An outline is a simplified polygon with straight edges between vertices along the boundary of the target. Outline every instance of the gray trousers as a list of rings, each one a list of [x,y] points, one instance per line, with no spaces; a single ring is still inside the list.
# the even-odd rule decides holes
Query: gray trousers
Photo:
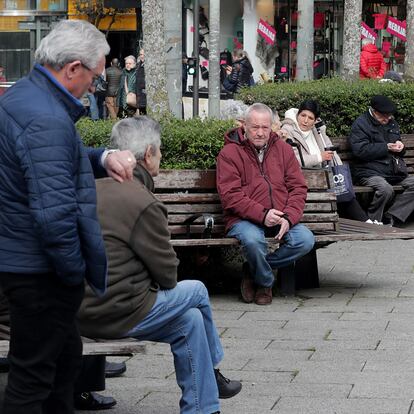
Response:
[[[404,222],[414,210],[414,177],[410,176],[399,183],[404,189],[403,193],[399,194],[394,197],[394,191],[391,184],[389,184],[382,176],[373,176],[361,179],[360,182],[363,185],[374,187],[374,197],[368,209],[368,215],[371,220],[375,220],[382,221],[385,210],[388,208],[387,214],[390,214],[402,222]]]

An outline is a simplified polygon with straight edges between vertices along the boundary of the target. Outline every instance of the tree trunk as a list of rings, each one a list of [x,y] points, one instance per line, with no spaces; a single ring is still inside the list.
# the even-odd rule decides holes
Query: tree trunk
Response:
[[[209,117],[220,118],[220,61],[219,63],[220,55],[220,0],[210,0],[209,9],[209,82],[208,80],[209,94],[208,111]]]
[[[298,21],[297,44],[297,80],[301,81],[313,79],[314,37],[313,17],[314,15],[314,2],[307,0],[298,0]]]
[[[169,111],[166,83],[166,60],[164,30],[164,2],[157,0],[142,0],[142,11],[143,39],[145,54],[145,68],[147,101],[147,109],[151,115],[157,119],[161,118]]]
[[[407,19],[406,36],[407,40],[405,44],[406,44],[406,49],[404,65],[404,77],[408,80],[414,80],[414,26],[413,28],[414,20],[414,5],[412,1],[407,1]]]
[[[359,78],[360,56],[360,47],[362,8],[362,0],[345,0],[344,5],[344,35],[343,44],[343,68],[342,75],[345,80],[356,80]]]

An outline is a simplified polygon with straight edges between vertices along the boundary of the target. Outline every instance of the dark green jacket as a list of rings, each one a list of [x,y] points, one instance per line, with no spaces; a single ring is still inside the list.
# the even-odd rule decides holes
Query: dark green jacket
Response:
[[[128,331],[139,323],[150,311],[155,301],[159,289],[170,289],[176,287],[178,260],[170,242],[166,208],[152,193],[155,184],[146,169],[138,165],[134,173],[134,181],[119,183],[111,179],[97,180],[98,214],[102,229],[109,266],[107,294],[102,298],[96,298],[88,286],[79,314],[79,320],[82,335],[97,338],[117,338],[125,336]]]

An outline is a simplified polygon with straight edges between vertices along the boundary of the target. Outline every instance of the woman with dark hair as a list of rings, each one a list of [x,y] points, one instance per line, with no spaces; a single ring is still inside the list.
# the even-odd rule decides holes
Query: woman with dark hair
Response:
[[[320,119],[320,107],[317,101],[313,100],[305,100],[298,109],[294,108],[289,109],[285,114],[280,133],[285,140],[292,140],[297,146],[293,147],[296,157],[303,167],[318,167],[322,168],[327,163],[334,160],[337,165],[341,165],[342,162],[336,151],[330,149],[332,142],[326,134],[326,127]],[[383,224],[379,222],[372,222],[362,208],[357,200],[355,198],[346,202],[338,202],[338,213],[342,217],[369,223]]]

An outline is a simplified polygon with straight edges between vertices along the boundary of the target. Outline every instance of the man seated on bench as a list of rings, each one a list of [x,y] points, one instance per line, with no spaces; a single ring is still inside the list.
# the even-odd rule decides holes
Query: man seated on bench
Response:
[[[272,303],[272,288],[274,281],[273,269],[286,267],[312,250],[314,243],[314,235],[303,225],[298,223],[303,214],[307,192],[307,188],[304,177],[291,147],[272,131],[273,113],[269,107],[263,104],[257,103],[247,108],[245,116],[245,126],[231,131],[225,136],[225,144],[217,159],[217,187],[223,207],[227,235],[238,239],[242,246],[247,262],[244,266],[244,273],[241,286],[242,299],[248,303],[254,302],[259,305],[266,305]],[[266,236],[284,241],[278,249],[268,254]]]
[[[113,144],[120,149],[129,149],[135,156],[137,163],[133,181],[119,185],[112,179],[97,180],[98,214],[102,228],[109,265],[108,288],[105,298],[97,298],[87,286],[79,316],[79,324],[83,335],[102,338],[113,338],[132,337],[137,339],[169,343],[173,352],[177,381],[182,391],[180,406],[182,414],[205,414],[218,413],[220,409],[219,398],[231,398],[241,390],[241,382],[227,380],[216,368],[223,357],[223,351],[213,319],[207,289],[200,281],[187,280],[177,283],[177,272],[178,260],[170,242],[166,207],[151,193],[154,188],[153,177],[158,174],[161,155],[160,148],[160,127],[157,122],[145,116],[120,120],[114,127],[111,136]]]
[[[356,161],[353,166],[353,176],[356,184],[373,187],[374,191],[374,196],[368,210],[368,216],[373,221],[385,222],[393,226],[404,223],[414,210],[414,177],[408,175],[407,168],[402,157],[405,151],[404,145],[401,141],[399,126],[392,115],[396,112],[396,106],[387,96],[377,95],[371,98],[371,104],[368,110],[356,119],[352,126],[349,142]],[[403,185],[404,192],[394,197],[393,184]]]

